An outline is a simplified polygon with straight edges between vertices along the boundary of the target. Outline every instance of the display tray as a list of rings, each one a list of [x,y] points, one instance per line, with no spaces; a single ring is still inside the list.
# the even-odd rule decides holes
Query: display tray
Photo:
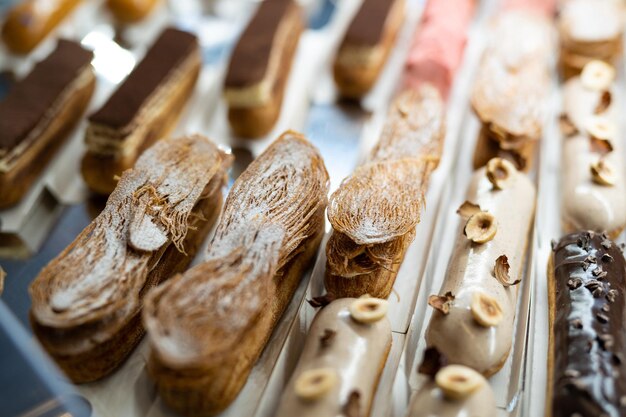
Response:
[[[145,22],[121,30],[103,10],[102,1],[85,2],[54,34],[78,40],[95,51],[94,65],[99,83],[89,109],[97,109],[142,56],[147,46],[165,25],[173,25],[195,31],[200,38],[204,64],[198,84],[173,135],[202,132],[235,156],[229,186],[253,159],[285,129],[301,130],[320,149],[331,178],[331,191],[337,188],[373,146],[380,132],[390,100],[396,92],[411,38],[422,12],[423,0],[409,0],[404,25],[396,45],[374,90],[359,104],[338,102],[329,66],[345,29],[360,4],[359,0],[303,0],[310,25],[301,38],[279,120],[270,135],[253,142],[239,140],[231,134],[226,122],[226,108],[220,93],[229,51],[255,6],[252,0],[221,1],[165,0]],[[77,386],[68,383],[42,353],[31,333],[28,315],[30,304],[27,287],[43,266],[69,244],[102,208],[104,201],[90,196],[79,174],[85,127],[83,120],[27,196],[17,207],[0,212],[0,265],[8,272],[0,305],[0,339],[11,343],[0,343],[0,363],[13,363],[16,390],[0,390],[0,403],[11,402],[8,416],[48,416],[71,399],[66,407],[73,416],[175,417],[175,413],[163,405],[145,368],[149,346],[145,339],[117,372],[99,382]],[[448,103],[444,155],[431,180],[416,237],[405,257],[388,302],[393,342],[372,407],[372,417],[403,417],[411,394],[421,386],[423,378],[416,370],[424,351],[424,332],[431,314],[426,298],[439,290],[461,222],[455,211],[463,201],[472,170],[471,158],[480,126],[469,105],[470,89],[486,39],[488,21],[498,9],[498,0],[483,0],[479,6],[471,27],[463,63],[456,77]],[[490,379],[500,416],[542,416],[545,402],[547,339],[547,304],[546,269],[551,239],[561,236],[558,204],[560,139],[557,122],[560,111],[560,93],[556,72],[539,156],[530,175],[538,189],[537,212],[529,241],[527,261],[519,291],[513,349],[503,368]],[[316,310],[305,301],[323,293],[326,234],[313,266],[307,271],[238,398],[220,417],[270,417],[295,366]],[[16,58],[0,50],[0,70],[22,75],[55,45],[50,38],[26,58]],[[210,233],[194,264],[200,261],[210,239]],[[24,395],[29,388],[41,386],[36,395]],[[624,94],[624,76],[620,76],[618,90]],[[0,15],[6,2],[0,1]],[[18,365],[31,372],[19,372]]]

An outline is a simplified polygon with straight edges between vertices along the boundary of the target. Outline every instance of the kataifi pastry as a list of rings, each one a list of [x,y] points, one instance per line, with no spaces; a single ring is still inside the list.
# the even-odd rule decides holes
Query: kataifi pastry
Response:
[[[510,352],[513,340],[518,289],[526,262],[527,246],[534,219],[536,193],[533,183],[506,159],[494,158],[484,167],[474,173],[468,189],[466,202],[459,208],[458,213],[463,219],[439,294],[430,296],[428,302],[434,309],[426,334],[427,346],[436,348],[452,364],[465,365],[487,376],[494,374],[502,367]]]
[[[564,4],[559,14],[558,25],[560,40],[560,65],[562,73],[566,79],[579,73],[586,64],[593,60],[601,60],[615,66],[622,55],[625,18],[625,7],[623,2],[619,0],[570,0]]]
[[[338,299],[325,306],[316,314],[306,339],[304,348],[292,377],[283,391],[275,417],[335,417],[340,415],[366,417],[370,415],[372,401],[392,343],[391,327],[387,315],[387,301],[375,298],[363,297],[358,299],[350,298]]]
[[[140,341],[144,332],[140,315],[144,297],[148,290],[176,273],[184,270],[194,256],[218,215],[222,200],[222,189],[226,181],[226,170],[233,159],[204,137],[197,135],[160,141],[142,155],[133,169],[125,171],[101,214],[59,255],[44,268],[30,286],[32,328],[39,341],[66,374],[76,383],[95,381],[113,372]]]
[[[592,232],[581,231],[563,237],[558,243],[554,242],[553,251],[548,268],[549,320],[550,331],[547,374],[546,417],[571,417],[626,416],[626,375],[624,371],[624,358],[626,354],[626,343],[624,330],[626,263],[621,249],[605,235]]]
[[[184,415],[203,416],[216,415],[226,408],[238,395],[282,314],[289,303],[305,271],[315,256],[324,231],[324,213],[327,203],[329,178],[319,152],[299,133],[288,131],[270,145],[236,180],[228,196],[212,242],[202,263],[162,285],[148,295],[144,311],[144,320],[150,337],[151,351],[148,368],[166,405]]]
[[[561,217],[563,229],[568,232],[583,230],[593,230],[597,232],[607,232],[610,237],[617,237],[626,228],[626,181],[623,156],[624,144],[620,129],[620,109],[617,102],[617,89],[614,83],[615,71],[611,66],[601,61],[590,61],[584,68],[582,74],[569,79],[563,89],[563,112],[560,122],[562,132],[561,185]]]
[[[2,28],[2,37],[5,44],[11,52],[21,54],[26,54],[30,52],[62,22],[81,2],[80,0],[25,0],[20,2],[9,10]]]
[[[11,206],[21,200],[64,142],[81,117],[91,98],[95,85],[95,77],[91,63],[93,53],[84,49],[77,43],[60,39],[55,50],[45,59],[37,64],[26,77],[12,86],[6,97],[0,101],[0,181],[0,208]]]
[[[364,0],[348,28],[335,58],[333,69],[334,79],[340,94],[345,97],[358,99],[364,96],[370,90],[377,80],[392,49],[405,17],[405,0]]]
[[[224,94],[228,107],[228,120],[233,131],[236,135],[246,138],[258,138],[269,133],[279,117],[287,82],[289,78],[299,39],[305,25],[302,11],[296,0],[265,0],[259,5],[258,9],[241,36],[232,53],[226,75],[224,89]]]
[[[201,66],[200,50],[197,38],[192,34],[172,28],[166,28],[147,52],[142,60],[99,110],[90,116],[85,138],[87,150],[82,162],[82,175],[89,188],[100,194],[109,194],[115,188],[116,178],[125,170],[132,167],[141,153],[158,140],[166,137],[174,127],[195,85]]]
[[[419,221],[431,172],[438,166],[444,139],[445,107],[438,91],[435,87],[426,84],[416,89],[410,89],[398,96],[391,107],[379,141],[370,154],[369,160],[355,170],[331,196],[328,209],[328,218],[333,228],[326,247],[327,261],[326,265],[325,286],[327,291],[337,297],[359,297],[365,294],[380,298],[387,298],[391,292],[398,270],[406,252],[415,235],[415,228]]]
[[[523,10],[505,11],[497,17],[488,34],[490,41],[482,57],[471,94],[471,104],[482,126],[475,152],[473,164],[475,169],[482,167],[493,157],[502,157],[511,160],[519,170],[529,171],[536,149],[536,144],[541,137],[547,109],[547,100],[550,84],[550,66],[553,52],[552,43],[552,29],[550,20],[543,15]]]

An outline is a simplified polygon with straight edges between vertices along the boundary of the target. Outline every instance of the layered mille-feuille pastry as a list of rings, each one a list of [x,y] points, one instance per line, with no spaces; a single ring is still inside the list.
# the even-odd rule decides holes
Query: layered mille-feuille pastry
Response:
[[[563,229],[569,232],[580,230],[593,230],[597,232],[606,232],[612,237],[618,236],[626,226],[626,181],[623,156],[624,142],[620,126],[620,119],[617,89],[614,83],[615,71],[611,66],[601,61],[590,61],[583,69],[581,75],[569,79],[563,87],[563,112],[560,122],[562,136],[561,181],[561,217]]]
[[[141,20],[148,16],[155,6],[160,0],[107,0],[106,4],[108,8],[118,21],[130,23],[136,22]]]
[[[481,124],[481,128],[475,150],[473,164],[475,169],[483,166],[493,157],[509,158],[520,170],[528,171],[535,154],[536,144],[541,137],[546,111],[546,104],[550,83],[550,68],[553,50],[552,45],[552,28],[550,20],[539,14],[522,10],[512,10],[501,13],[494,21],[488,36],[490,40],[481,60],[471,94],[471,104]]]
[[[192,34],[171,28],[164,30],[147,52],[142,60],[99,110],[90,116],[85,138],[87,150],[82,162],[82,175],[88,186],[94,191],[101,194],[110,194],[115,187],[117,177],[125,170],[132,167],[141,152],[166,135],[173,129],[194,87],[199,74],[201,63],[200,51],[197,38]]]
[[[335,417],[340,415],[366,417],[370,415],[372,401],[392,343],[390,323],[386,316],[388,301],[366,296],[357,299],[351,298],[338,299],[323,307],[316,315],[307,336],[304,348],[294,372],[281,397],[275,417]]]
[[[369,156],[368,160],[354,171],[329,198],[328,217],[333,229],[326,247],[327,254],[325,285],[327,291],[337,297],[358,297],[365,294],[386,299],[391,292],[398,270],[406,252],[415,235],[415,228],[419,221],[431,172],[437,167],[442,151],[444,136],[445,107],[438,91],[435,87],[426,84],[417,89],[408,90],[397,97],[390,110],[379,141]]]
[[[626,414],[626,380],[624,372],[624,357],[626,350],[624,327],[626,280],[626,263],[621,249],[604,234],[583,231],[571,234],[554,243],[548,269],[549,319],[550,333],[548,355],[546,417],[571,417],[622,416]]]
[[[142,155],[133,169],[125,171],[101,214],[62,252],[43,269],[30,286],[32,328],[39,341],[66,374],[76,383],[95,381],[113,372],[139,343],[144,332],[140,314],[144,298],[149,289],[186,268],[217,217],[222,203],[222,189],[226,181],[226,171],[232,159],[203,136],[191,136],[160,141]]]
[[[447,359],[434,348],[428,348],[425,352],[423,361],[419,367],[418,372],[430,378],[412,395],[405,417],[495,417],[497,410],[493,391],[490,385],[483,375],[472,369],[463,365],[447,365]]]
[[[257,138],[268,134],[274,126],[279,116],[287,82],[289,78],[299,39],[305,25],[302,11],[296,0],[265,0],[259,5],[258,9],[241,36],[233,51],[225,78],[224,94],[228,107],[228,120],[233,131],[236,135],[246,138]]]
[[[465,365],[487,376],[494,374],[502,367],[511,349],[516,312],[518,288],[525,264],[529,235],[532,228],[535,208],[535,188],[530,180],[505,159],[494,158],[484,167],[474,173],[467,194],[467,200],[458,208],[458,213],[463,219],[439,294],[430,296],[428,302],[434,309],[426,334],[427,346],[436,348],[452,364]]]
[[[217,414],[226,408],[238,395],[299,283],[304,272],[314,258],[324,231],[324,213],[327,203],[329,178],[319,152],[300,134],[288,131],[269,146],[236,180],[228,196],[212,242],[202,263],[162,285],[148,295],[144,311],[144,320],[150,337],[151,351],[148,368],[165,403],[183,415],[206,416]]]
[[[334,79],[341,96],[358,99],[365,95],[375,83],[392,49],[403,22],[405,14],[405,0],[364,0],[348,28],[335,58],[333,69]]]
[[[79,120],[90,100],[95,86],[95,78],[91,64],[93,53],[84,49],[77,43],[60,39],[55,50],[45,59],[37,64],[25,78],[13,85],[5,98],[0,101],[0,208],[10,206],[21,200],[63,143]]]
[[[616,66],[618,59],[622,56],[624,28],[626,14],[626,8],[621,0],[570,0],[564,3],[559,15],[558,26],[560,41],[560,66],[562,74],[566,78],[579,74],[584,66],[592,60],[601,60]]]
[[[26,54],[30,52],[60,24],[81,2],[81,0],[26,0],[20,2],[11,9],[9,11],[2,27],[2,38],[5,44],[11,52],[22,54]]]

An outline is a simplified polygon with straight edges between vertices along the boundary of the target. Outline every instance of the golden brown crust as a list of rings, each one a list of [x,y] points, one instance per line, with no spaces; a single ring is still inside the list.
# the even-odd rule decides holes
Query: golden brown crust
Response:
[[[383,35],[379,43],[372,47],[361,48],[357,45],[343,44],[337,54],[333,67],[333,73],[335,82],[341,95],[348,98],[358,99],[364,96],[374,85],[394,45],[404,19],[405,4],[404,0],[397,0],[387,18]]]
[[[389,297],[399,268],[407,249],[415,236],[415,228],[419,221],[424,198],[431,172],[437,167],[441,154],[444,136],[444,106],[437,90],[428,84],[417,90],[410,90],[397,97],[389,112],[380,140],[371,153],[368,162],[356,169],[332,195],[329,204],[328,215],[333,231],[326,247],[327,259],[325,281],[327,291],[339,297],[358,297],[365,294],[381,298]]]
[[[231,158],[202,136],[193,136],[160,142],[142,156],[134,169],[125,172],[102,213],[55,259],[46,266],[31,285],[30,292],[32,298],[31,319],[33,329],[43,346],[75,382],[85,382],[99,379],[116,369],[139,341],[143,332],[139,317],[145,292],[174,273],[183,270],[191,260],[216,217],[221,205],[221,190]]]
[[[106,4],[109,9],[118,21],[130,23],[139,21],[146,17],[153,9],[159,0],[108,0]]]
[[[91,65],[83,72],[89,77],[84,86],[77,88],[75,92],[69,95],[67,100],[59,106],[58,113],[37,139],[33,143],[18,159],[15,165],[10,168],[8,172],[0,172],[0,208],[5,208],[13,205],[21,200],[58,150],[63,145],[69,134],[79,121],[91,98],[95,87],[95,78]]]
[[[22,2],[10,10],[2,28],[2,37],[6,45],[12,52],[20,54],[27,54],[35,48],[80,2],[80,0],[28,0]]]
[[[285,93],[285,89],[288,82],[301,33],[304,29],[304,24],[302,14],[299,8],[294,5],[292,9],[284,15],[284,19],[291,20],[290,25],[294,28],[286,33],[284,37],[277,39],[272,51],[273,55],[277,49],[281,53],[277,55],[280,60],[276,75],[267,74],[265,79],[260,83],[270,83],[274,82],[272,78],[276,77],[275,82],[270,92],[270,99],[261,105],[249,106],[240,106],[232,104],[228,105],[228,118],[231,128],[236,135],[248,139],[253,139],[262,137],[271,131],[279,117]],[[278,22],[278,24],[288,24],[285,22]]]
[[[230,404],[244,385],[253,366],[268,340],[277,321],[292,297],[304,270],[313,258],[322,236],[328,187],[328,175],[318,152],[303,136],[294,132],[286,132],[249,166],[233,185],[204,263],[200,264],[151,292],[145,303],[144,319],[151,341],[152,349],[149,368],[166,403],[177,411],[194,416],[214,415]]]

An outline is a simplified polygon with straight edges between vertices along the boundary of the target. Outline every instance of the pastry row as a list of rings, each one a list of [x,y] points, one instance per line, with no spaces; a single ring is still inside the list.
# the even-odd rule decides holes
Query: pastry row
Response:
[[[193,90],[202,66],[200,46],[195,35],[170,28],[165,30],[149,48],[144,57],[104,104],[89,116],[85,137],[87,151],[82,162],[82,175],[89,188],[95,192],[107,195],[113,191],[117,178],[125,170],[132,167],[140,154],[158,139],[165,136],[173,129]],[[19,202],[81,118],[90,101],[96,81],[90,64],[93,54],[74,42],[61,40],[54,51],[44,60],[36,65],[29,75],[14,85],[4,100],[0,101],[0,112],[10,116],[3,118],[0,135],[0,207],[9,207]],[[228,106],[228,116],[233,132],[239,136],[253,138],[268,134],[278,119],[290,70],[304,23],[302,10],[294,0],[267,0],[260,5],[233,50],[224,83],[224,96]],[[342,94],[356,98],[361,97],[371,88],[378,76],[402,25],[404,1],[388,2],[365,1],[347,30],[334,66],[335,79]],[[79,1],[58,2],[58,9],[37,7],[35,0],[19,5],[10,15],[5,26],[42,19],[52,24]],[[122,8],[123,1],[112,1],[108,4]],[[137,7],[140,2],[128,2]],[[47,14],[38,13],[44,8]]]

